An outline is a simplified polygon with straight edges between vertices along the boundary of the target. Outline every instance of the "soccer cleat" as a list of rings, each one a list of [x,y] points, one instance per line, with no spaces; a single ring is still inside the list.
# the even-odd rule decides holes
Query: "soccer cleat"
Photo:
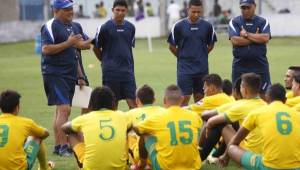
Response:
[[[65,157],[67,157],[72,156],[73,152],[71,152],[69,146],[67,144],[63,144],[65,145],[62,145],[59,151],[59,155]]]
[[[58,145],[54,146],[53,154],[55,155],[59,155],[60,150],[61,146],[62,145]]]
[[[47,165],[48,165],[46,170],[53,170],[55,167],[55,163],[52,161],[48,161]],[[39,166],[38,170],[42,170]]]

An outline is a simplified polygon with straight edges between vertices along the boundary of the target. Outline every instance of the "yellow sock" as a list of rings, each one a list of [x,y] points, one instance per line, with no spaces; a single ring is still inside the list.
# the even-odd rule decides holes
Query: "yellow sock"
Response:
[[[40,147],[40,149],[38,155],[38,159],[40,167],[40,170],[47,170],[48,166],[48,165],[46,157],[46,148],[44,142],[41,142]]]

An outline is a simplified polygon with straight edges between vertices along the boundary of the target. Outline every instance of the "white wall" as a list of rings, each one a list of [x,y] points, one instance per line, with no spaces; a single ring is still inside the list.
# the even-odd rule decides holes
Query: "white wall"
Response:
[[[152,37],[159,37],[161,36],[160,25],[160,18],[158,17],[150,17],[143,20],[136,22],[134,18],[127,18],[127,20],[131,22],[135,25],[136,29],[136,37],[139,38],[144,38],[148,36],[148,35]],[[98,26],[103,24],[108,20],[106,19],[76,19],[75,21],[80,23],[82,25],[83,29],[90,37],[94,37]]]

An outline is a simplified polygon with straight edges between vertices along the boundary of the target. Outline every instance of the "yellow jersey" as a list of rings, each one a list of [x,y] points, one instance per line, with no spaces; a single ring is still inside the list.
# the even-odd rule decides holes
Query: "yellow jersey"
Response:
[[[222,105],[217,107],[216,110],[218,113],[219,114],[223,113],[227,110],[234,106],[238,105],[239,103],[243,101],[243,99],[239,99],[241,100],[237,100],[229,103],[226,103]]]
[[[262,135],[263,143],[263,152],[262,150],[263,163],[266,167],[277,169],[295,169],[300,167],[300,128],[300,114],[287,106],[281,102],[277,101],[267,106],[262,107],[248,114],[249,115],[243,123],[243,127],[251,131],[256,128],[260,129]]]
[[[300,103],[298,104],[293,107],[296,111],[300,112]]]
[[[294,97],[293,91],[289,90],[287,90],[286,93],[286,98],[289,99]]]
[[[0,163],[0,170],[27,170],[27,163],[26,154],[23,148],[24,147],[24,143],[29,136],[33,136],[40,137],[44,135],[46,131],[44,128],[36,124],[33,120],[19,116],[7,113],[0,114],[0,156],[1,154]]]
[[[204,97],[203,99],[196,103],[191,105],[189,108],[193,111],[197,113],[201,116],[204,111],[207,110],[212,110],[219,106],[224,105],[222,104],[233,102],[234,100],[229,96],[224,93],[220,93],[218,94]]]
[[[286,101],[286,105],[290,106],[288,107],[293,107],[298,104],[300,104],[300,96],[296,96],[296,97],[291,98]]]
[[[130,127],[131,123],[125,113],[117,111],[105,110],[91,112],[85,115],[80,116],[71,121],[72,129],[77,132],[82,132],[84,137],[85,153],[83,163],[83,170],[105,169],[106,170],[123,169],[127,169],[127,161],[128,155],[127,148],[127,131]]]
[[[144,121],[138,124],[138,130],[144,134],[148,134],[152,136],[156,139],[155,148],[154,148],[157,153],[157,160],[161,168],[165,170],[182,170],[184,169],[197,170],[201,168],[201,160],[199,155],[198,146],[199,139],[200,135],[200,127],[202,126],[202,122],[198,115],[195,113],[177,106],[173,106],[168,108],[165,112],[160,115],[150,117]]]
[[[161,108],[163,107],[157,106],[148,105],[143,107],[137,108],[130,110],[126,113],[127,115],[130,119],[133,125],[137,125],[139,123],[143,121],[151,116],[159,115],[167,109]],[[128,145],[129,149],[133,152],[133,163],[138,163],[139,159],[139,147],[138,143],[139,141],[139,137],[134,131],[130,131],[128,135]]]
[[[265,106],[266,104],[262,99],[258,98],[253,98],[255,99],[243,99],[239,104],[234,106],[229,109],[224,113],[225,119],[229,122],[236,122],[238,121],[240,125],[241,126],[244,120],[248,115],[250,112],[262,106]],[[242,147],[255,153],[261,153],[262,149],[262,137],[260,131],[257,129],[253,129],[255,130],[251,131],[241,145]]]

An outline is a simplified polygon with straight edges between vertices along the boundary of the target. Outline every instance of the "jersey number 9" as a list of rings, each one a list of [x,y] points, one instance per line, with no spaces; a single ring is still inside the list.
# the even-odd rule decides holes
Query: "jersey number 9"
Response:
[[[8,140],[9,127],[6,125],[0,125],[0,147],[3,147],[7,144]]]

